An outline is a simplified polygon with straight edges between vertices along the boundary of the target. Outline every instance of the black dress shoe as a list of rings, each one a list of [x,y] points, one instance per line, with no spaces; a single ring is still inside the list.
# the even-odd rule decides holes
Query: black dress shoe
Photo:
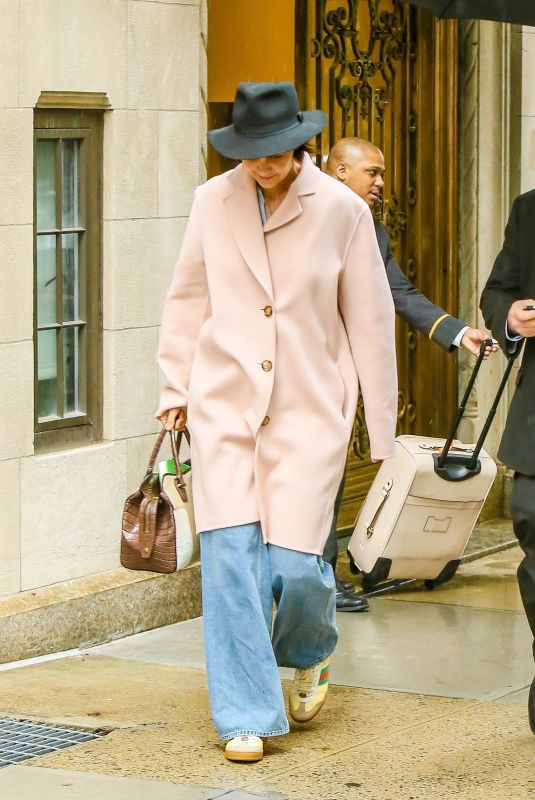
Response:
[[[349,594],[346,592],[336,592],[336,610],[343,612],[360,612],[369,610],[369,603],[367,599],[356,594]]]
[[[531,686],[528,701],[528,717],[531,731],[535,736],[535,679],[534,679]]]
[[[356,587],[353,582],[344,582],[340,581],[335,577],[336,587],[336,593],[353,594],[355,591]]]

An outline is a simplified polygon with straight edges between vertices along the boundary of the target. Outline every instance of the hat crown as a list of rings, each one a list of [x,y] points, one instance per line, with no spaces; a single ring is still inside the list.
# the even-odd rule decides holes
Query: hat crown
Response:
[[[239,85],[237,89],[233,110],[233,124],[236,131],[240,134],[248,136],[260,136],[289,128],[302,122],[302,116],[298,109],[298,102],[296,90],[292,83],[288,82],[268,83],[258,83],[246,82]]]

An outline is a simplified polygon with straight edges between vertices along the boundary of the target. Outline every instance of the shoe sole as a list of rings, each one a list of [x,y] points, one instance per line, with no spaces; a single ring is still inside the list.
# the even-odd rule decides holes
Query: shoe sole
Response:
[[[263,753],[244,753],[236,751],[225,751],[225,756],[227,760],[238,762],[252,762],[259,761],[263,759]]]
[[[368,612],[370,609],[370,607],[349,608],[347,607],[338,607],[337,605],[336,609],[337,613],[359,613]]]

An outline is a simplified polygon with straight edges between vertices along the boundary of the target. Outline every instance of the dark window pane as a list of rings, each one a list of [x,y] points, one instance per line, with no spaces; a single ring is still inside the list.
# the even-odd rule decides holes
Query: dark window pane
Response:
[[[56,330],[38,331],[38,362],[37,366],[38,378],[38,411],[39,419],[41,419],[53,416],[57,416],[57,369],[56,346]]]
[[[37,239],[37,321],[39,326],[56,321],[56,235],[39,235]]]
[[[80,332],[78,328],[65,328],[63,332],[63,361],[64,383],[64,411],[65,415],[71,413],[80,411],[79,396],[79,369],[80,365],[79,348],[79,336]]]
[[[63,177],[62,194],[62,228],[68,228],[79,226],[79,142],[76,140],[62,140],[62,173]]]
[[[80,306],[79,293],[79,234],[64,234],[62,237],[62,261],[63,283],[63,321],[73,321],[78,319]]]
[[[56,142],[46,140],[38,140],[36,147],[36,196],[37,230],[56,228],[56,190],[55,167],[55,156]]]

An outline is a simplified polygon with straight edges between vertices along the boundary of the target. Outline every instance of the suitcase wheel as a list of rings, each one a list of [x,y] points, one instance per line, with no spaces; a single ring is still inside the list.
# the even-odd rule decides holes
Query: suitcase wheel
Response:
[[[354,575],[356,575],[360,574],[360,570],[356,564],[354,560],[352,555],[348,549],[347,551],[347,556],[348,556],[350,572]]]
[[[460,560],[455,560],[448,562],[438,576],[434,579],[427,579],[424,581],[425,589],[432,590],[438,586],[446,583],[452,579],[456,572],[460,564]]]
[[[372,580],[363,576],[361,581],[362,589],[365,594],[369,593],[373,591],[376,585],[376,583]]]
[[[387,580],[389,575],[390,569],[392,564],[392,560],[384,557],[379,557],[372,570],[368,573],[362,575],[362,587],[365,593],[372,592],[377,584]]]

